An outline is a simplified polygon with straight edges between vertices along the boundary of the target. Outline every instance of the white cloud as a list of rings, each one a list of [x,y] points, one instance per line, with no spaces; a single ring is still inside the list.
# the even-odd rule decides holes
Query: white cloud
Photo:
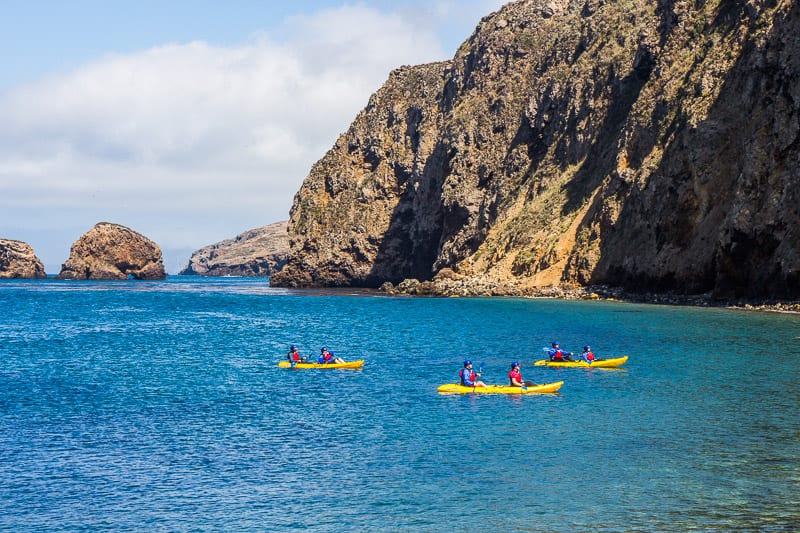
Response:
[[[203,42],[169,44],[128,55],[109,55],[66,74],[54,75],[0,94],[0,207],[37,210],[37,218],[52,218],[54,227],[66,224],[59,210],[84,208],[102,219],[126,224],[160,242],[177,243],[163,223],[171,217],[184,217],[172,226],[192,226],[196,242],[181,244],[198,247],[260,225],[287,218],[293,196],[313,163],[329,148],[395,66],[443,59],[441,46],[429,29],[416,28],[406,19],[364,7],[345,7],[287,21],[278,34],[263,34],[238,47],[216,47]],[[82,225],[64,244],[64,250],[91,225]],[[65,254],[50,262],[66,260]]]
[[[481,17],[503,4],[496,0],[413,2],[388,14],[360,5],[322,11],[315,15],[288,19],[278,31],[260,34],[240,46],[219,47],[203,42],[171,43],[127,55],[107,55],[70,72],[55,74],[0,94],[0,213],[0,236],[29,241],[51,271],[67,258],[70,244],[95,223],[103,220],[125,224],[153,239],[166,250],[196,248],[287,217],[293,196],[313,163],[324,154],[395,67],[445,59],[455,50],[443,51],[441,25],[457,28],[463,41]],[[467,18],[467,32],[452,21]]]

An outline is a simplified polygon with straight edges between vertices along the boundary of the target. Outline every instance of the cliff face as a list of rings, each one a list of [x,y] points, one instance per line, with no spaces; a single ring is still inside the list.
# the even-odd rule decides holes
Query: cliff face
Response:
[[[185,275],[222,276],[240,276],[255,277],[270,276],[282,268],[286,261],[289,247],[287,228],[287,222],[283,221],[244,232],[233,239],[229,239],[201,248],[193,253],[188,264],[179,274]]]
[[[4,239],[0,239],[0,279],[9,279],[20,278],[35,279],[46,278],[45,268],[40,259],[35,255],[32,247],[28,244],[20,241]]]
[[[58,279],[82,279],[105,280],[126,279],[130,276],[135,279],[146,280],[164,279],[166,275],[159,246],[142,235],[124,226],[104,222],[97,224],[82,236],[72,245],[69,258],[63,265]]]
[[[290,257],[286,267],[271,280],[274,285],[367,285],[412,278],[427,280],[446,267],[458,275],[524,292],[526,288],[565,285],[609,284],[637,290],[669,290],[687,293],[711,292],[720,297],[800,298],[800,113],[800,8],[790,1],[727,2],[521,0],[485,18],[451,61],[397,69],[328,153],[312,169],[295,198],[289,221]]]

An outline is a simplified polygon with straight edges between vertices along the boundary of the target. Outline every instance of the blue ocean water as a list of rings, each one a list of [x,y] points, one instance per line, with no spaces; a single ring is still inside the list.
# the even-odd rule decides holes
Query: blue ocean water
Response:
[[[616,303],[504,298],[395,298],[354,291],[292,291],[270,288],[266,280],[173,277],[163,282],[0,281],[0,531],[146,530],[185,531],[777,531],[800,530],[800,319],[797,315]],[[566,382],[558,395],[519,396],[438,395],[437,385],[454,381],[465,357],[482,367],[485,382],[504,383],[511,360],[522,361],[525,380]],[[631,356],[622,370],[551,369],[532,366],[553,339],[575,352],[588,341],[599,356]],[[364,370],[283,370],[276,367],[292,343],[305,355],[315,355],[323,344],[345,359],[366,359]]]

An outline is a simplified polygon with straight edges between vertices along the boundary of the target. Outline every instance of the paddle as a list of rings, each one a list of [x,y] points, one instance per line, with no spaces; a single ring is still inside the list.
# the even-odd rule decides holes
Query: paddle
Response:
[[[482,373],[484,364],[486,363],[482,362],[479,364],[479,368],[475,379],[473,383],[473,391],[474,393],[476,386],[477,388],[477,383],[478,379]]]

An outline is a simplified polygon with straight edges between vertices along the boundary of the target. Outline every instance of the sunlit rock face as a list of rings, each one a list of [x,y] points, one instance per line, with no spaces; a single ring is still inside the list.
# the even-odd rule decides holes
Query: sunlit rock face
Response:
[[[451,61],[396,69],[306,178],[289,213],[289,263],[271,279],[274,286],[373,286],[410,279],[430,281],[445,267],[471,283],[517,293],[533,287],[608,285],[643,291],[669,291],[730,297],[800,298],[800,44],[800,8],[796,2],[629,2],[522,0],[484,18]]]
[[[15,240],[4,239],[0,239],[0,279],[37,279],[46,277],[45,269],[41,260],[36,256],[32,247],[27,243]]]
[[[164,279],[166,276],[160,247],[149,239],[127,227],[106,222],[102,222],[97,224],[82,236],[71,246],[69,259],[63,264],[58,279],[84,279],[99,280],[132,279],[149,280]]]

